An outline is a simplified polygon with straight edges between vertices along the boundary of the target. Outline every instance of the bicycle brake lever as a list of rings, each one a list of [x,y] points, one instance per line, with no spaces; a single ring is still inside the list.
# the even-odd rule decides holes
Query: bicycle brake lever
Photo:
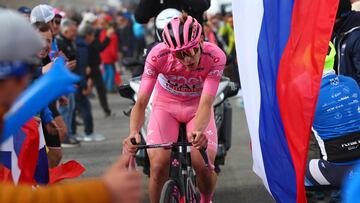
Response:
[[[205,150],[206,149],[200,149],[200,151],[199,149],[200,153],[204,160],[207,167],[209,164],[209,162],[207,154]]]

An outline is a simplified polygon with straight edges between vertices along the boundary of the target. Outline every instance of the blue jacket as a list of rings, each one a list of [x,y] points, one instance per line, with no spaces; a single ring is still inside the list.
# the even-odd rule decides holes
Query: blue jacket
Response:
[[[82,79],[80,82],[80,89],[83,89],[87,87],[86,76],[86,67],[89,66],[88,53],[89,47],[85,40],[83,38],[79,37],[77,37],[75,43],[76,43],[77,53],[76,57],[77,62],[77,66],[75,70],[75,71]]]

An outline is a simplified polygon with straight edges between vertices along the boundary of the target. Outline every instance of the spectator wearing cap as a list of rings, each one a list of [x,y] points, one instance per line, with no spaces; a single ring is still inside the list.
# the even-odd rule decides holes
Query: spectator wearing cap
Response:
[[[59,13],[55,13],[55,9],[52,7],[48,5],[44,4],[40,4],[32,9],[31,13],[30,18],[31,23],[33,24],[37,22],[44,22],[50,25],[53,37],[53,42],[51,47],[50,58],[53,61],[55,57],[57,57],[59,53],[58,52],[57,43],[55,37],[59,32],[60,30],[60,25],[62,17]]]
[[[107,90],[108,92],[112,92],[114,91],[113,87],[115,79],[115,64],[118,60],[118,38],[115,32],[114,23],[111,16],[107,15],[104,15],[101,20],[102,29],[100,33],[100,37],[99,38],[101,43],[105,41],[108,36],[110,36],[110,41],[108,46],[100,53],[101,59],[102,62],[104,66],[105,72],[103,76]]]
[[[41,113],[41,123],[43,127],[44,136],[45,138],[46,144],[49,150],[47,154],[48,159],[49,167],[50,168],[56,167],[60,162],[62,158],[62,150],[60,142],[60,135],[58,129],[60,128],[57,123],[53,116],[52,111],[49,110],[49,108],[44,108]],[[51,68],[52,63],[48,63],[48,56],[51,46],[52,38],[52,34],[49,25],[44,22],[37,22],[33,24],[33,25],[41,36],[45,43],[44,47],[36,54],[42,61],[42,66],[35,71],[36,74],[32,77],[36,80],[41,75],[44,70],[44,72]],[[56,116],[59,117],[59,115]]]
[[[114,31],[113,29],[108,29],[105,37],[101,43],[100,40],[100,34],[101,30],[97,29],[98,18],[94,13],[89,12],[84,14],[82,21],[79,27],[87,24],[92,26],[95,30],[95,38],[93,42],[89,44],[88,55],[88,60],[89,66],[91,70],[90,75],[96,89],[100,104],[103,110],[105,118],[113,115],[111,110],[109,106],[106,92],[107,92],[102,75],[100,68],[101,60],[100,56],[100,52],[104,50],[108,46],[110,42],[110,38]]]
[[[56,36],[58,48],[65,56],[70,64],[71,64],[70,69],[74,72],[81,72],[76,70],[77,56],[76,57],[77,52],[76,50],[75,41],[77,33],[77,27],[75,22],[69,19],[63,19],[60,26],[60,34]],[[59,112],[63,117],[66,125],[68,129],[68,136],[64,140],[61,147],[74,147],[80,145],[79,141],[76,140],[75,135],[74,129],[72,127],[74,116],[76,102],[75,99],[75,95],[76,94],[72,93],[65,96],[68,101],[68,105],[59,105]],[[79,86],[87,86],[82,81]]]
[[[105,203],[135,203],[141,201],[142,187],[142,177],[140,173],[136,171],[128,171],[127,166],[129,164],[130,156],[123,155],[115,164],[106,171],[102,177],[79,181],[75,181],[49,186],[33,187],[29,185],[14,185],[2,182],[0,184],[0,202],[4,202],[21,203],[25,202],[40,203],[52,202],[63,203],[96,203],[100,202]],[[4,39],[0,41],[0,137],[2,137],[2,124],[4,115],[8,111],[15,100],[27,85],[30,74],[30,60],[43,46],[42,40],[38,33],[18,14],[8,10],[0,9],[0,19],[9,19],[0,21],[0,36]],[[27,33],[21,35],[12,33]],[[8,47],[13,47],[10,53]]]
[[[22,14],[24,17],[30,21],[30,16],[31,10],[30,8],[25,6],[22,6],[18,8],[18,12]]]
[[[45,4],[41,4],[34,7],[31,12],[30,17],[30,22],[33,24],[39,22],[43,22],[49,25],[52,35],[52,40],[51,49],[47,57],[43,58],[42,62],[44,66],[48,64],[51,65],[50,61],[52,61],[59,55],[59,51],[57,46],[57,42],[55,37],[59,32],[59,26],[61,19],[56,14],[53,7]],[[68,133],[68,128],[67,128],[63,118],[60,114],[57,109],[57,101],[54,101],[48,105],[52,113],[57,125],[59,126],[59,136],[62,141]],[[44,132],[46,137],[48,135],[45,128]],[[70,66],[73,64],[69,63],[66,65]],[[60,101],[64,101],[64,99],[60,99]]]

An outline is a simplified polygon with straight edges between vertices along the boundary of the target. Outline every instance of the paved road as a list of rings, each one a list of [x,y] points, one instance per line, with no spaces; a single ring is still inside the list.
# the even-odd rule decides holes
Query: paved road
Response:
[[[226,161],[226,165],[221,168],[222,170],[219,176],[216,190],[213,202],[219,203],[224,202],[250,202],[255,203],[270,202],[274,202],[266,190],[261,181],[252,171],[252,161],[249,146],[249,135],[245,118],[244,110],[238,106],[236,100],[232,100],[234,109],[233,116],[233,138],[232,147],[229,152]],[[98,102],[97,98],[92,99],[95,128],[96,132],[106,135],[106,140],[101,142],[91,143],[82,143],[81,147],[73,148],[68,148],[64,149],[64,161],[74,159],[83,164],[88,170],[79,178],[92,177],[101,175],[105,168],[115,160],[121,151],[121,140],[128,135],[128,118],[123,115],[122,111],[128,108],[130,101],[119,97],[117,94],[109,94],[109,100],[110,106],[117,115],[112,118],[104,118]],[[144,188],[147,192],[147,179],[144,175]],[[143,202],[148,202],[147,197]],[[83,130],[79,128],[79,134]]]

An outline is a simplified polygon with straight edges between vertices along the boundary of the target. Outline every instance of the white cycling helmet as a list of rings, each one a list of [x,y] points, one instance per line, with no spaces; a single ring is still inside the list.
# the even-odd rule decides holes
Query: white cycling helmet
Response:
[[[177,17],[181,16],[182,13],[178,10],[173,8],[167,8],[169,9],[165,9],[158,14],[155,21],[156,30],[156,34],[158,41],[162,41],[162,32],[164,28],[167,24],[169,22],[175,17]]]

